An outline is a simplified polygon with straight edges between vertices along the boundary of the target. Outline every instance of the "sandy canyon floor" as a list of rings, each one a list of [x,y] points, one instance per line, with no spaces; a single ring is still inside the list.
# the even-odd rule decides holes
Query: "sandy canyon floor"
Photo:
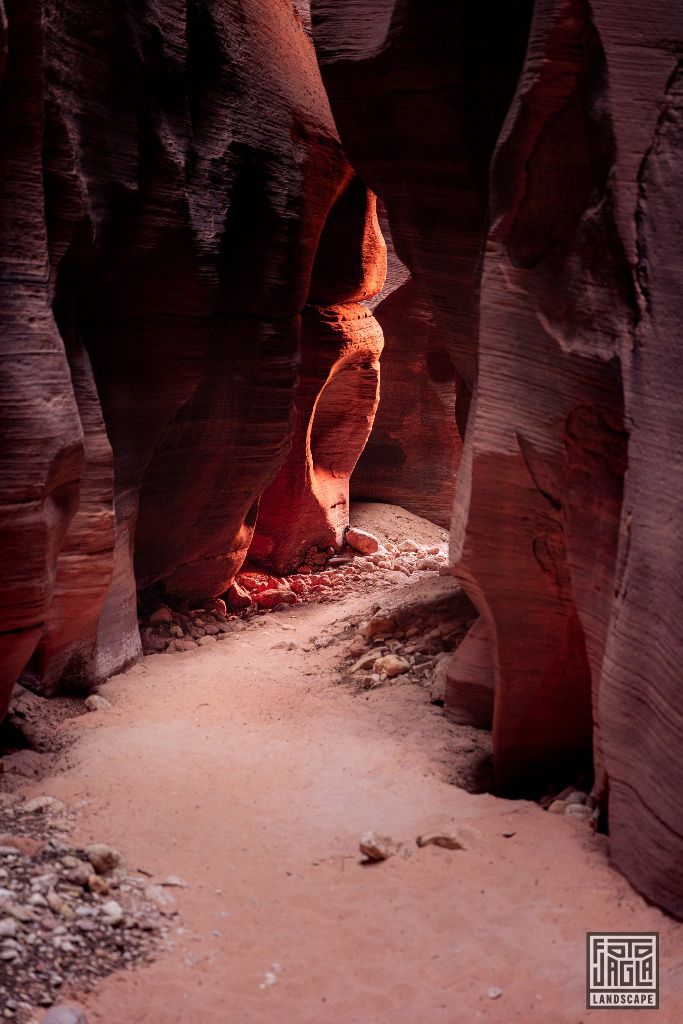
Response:
[[[683,1020],[683,928],[644,902],[608,864],[605,837],[594,835],[584,822],[546,814],[537,804],[468,793],[453,783],[458,765],[472,756],[471,732],[447,723],[422,687],[399,679],[365,692],[344,681],[350,622],[367,616],[374,605],[426,598],[442,581],[432,574],[418,583],[406,579],[384,594],[381,583],[333,602],[291,608],[255,619],[219,642],[185,653],[154,655],[99,689],[112,708],[67,719],[58,727],[67,744],[45,778],[19,781],[25,796],[52,794],[75,810],[74,839],[80,843],[106,840],[121,851],[127,863],[157,876],[182,876],[188,888],[173,890],[178,912],[171,920],[168,946],[152,965],[113,974],[80,999],[90,1021],[103,1024],[356,1024],[458,1024],[477,1020],[582,1024],[597,1014],[584,1008],[586,931],[660,931],[661,948],[661,1007],[645,1019],[670,1024]],[[357,848],[361,834],[370,829],[411,844],[420,832],[456,823],[471,829],[468,849],[453,851],[430,846],[377,864],[363,865]],[[631,1010],[597,1012],[598,1024],[633,1021]]]

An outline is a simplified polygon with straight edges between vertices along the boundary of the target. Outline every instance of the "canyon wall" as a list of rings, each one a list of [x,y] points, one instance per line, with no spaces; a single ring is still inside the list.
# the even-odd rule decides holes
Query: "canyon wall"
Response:
[[[362,421],[363,437],[371,427],[381,330],[359,302],[383,286],[384,250],[369,196],[350,168],[339,143],[310,39],[289,0],[181,0],[84,4],[79,0],[8,0],[0,18],[0,162],[2,372],[0,382],[1,555],[6,579],[0,600],[0,716],[16,677],[46,694],[64,686],[87,688],[140,656],[135,590],[189,604],[225,591],[240,566],[252,540],[260,496],[277,475],[292,446],[303,318],[306,359],[329,346],[372,378]],[[329,414],[343,427],[348,413],[358,434],[352,407]],[[344,250],[337,275],[331,274],[334,247]],[[290,531],[306,534],[303,518],[292,517]]]
[[[452,566],[482,614],[483,626],[450,668],[452,701],[460,707],[475,665],[493,682],[494,760],[500,790],[525,793],[541,777],[579,769],[593,749],[597,795],[609,824],[611,858],[645,896],[683,917],[683,820],[681,808],[683,713],[678,696],[682,650],[680,505],[683,432],[677,390],[683,377],[678,341],[680,327],[683,94],[679,58],[683,10],[671,3],[600,0],[537,0],[532,16],[530,5],[441,6],[433,0],[384,0],[373,6],[346,0],[313,0],[312,29],[335,118],[351,161],[386,205],[397,249],[423,292],[458,373],[472,391],[454,507],[451,541]],[[488,714],[481,690],[472,698],[470,713]]]
[[[387,280],[381,292],[368,303],[381,327],[385,337],[380,401],[372,432],[352,476],[350,493],[358,500],[380,501],[399,505],[446,528],[450,526],[455,482],[463,443],[456,420],[458,377],[448,344],[444,342],[417,284],[395,252],[385,214],[379,219],[388,250]]]

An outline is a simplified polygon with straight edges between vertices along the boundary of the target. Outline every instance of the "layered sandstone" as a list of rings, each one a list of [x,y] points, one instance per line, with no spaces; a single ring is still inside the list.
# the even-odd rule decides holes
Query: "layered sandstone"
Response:
[[[462,448],[462,441],[456,420],[458,377],[448,341],[444,341],[416,282],[395,254],[388,225],[383,218],[381,228],[387,242],[389,267],[385,288],[370,304],[384,334],[385,344],[382,360],[382,383],[380,400],[371,435],[354,471],[351,482],[352,497],[359,500],[374,500],[397,504],[446,528],[450,525],[455,481]]]
[[[22,668],[26,684],[49,693],[63,685],[87,687],[140,656],[135,590],[188,603],[220,593],[230,584],[250,545],[260,497],[285,461],[292,442],[302,311],[359,301],[382,287],[381,241],[366,213],[372,203],[342,153],[308,35],[289,1],[226,3],[209,0],[145,6],[111,0],[89,7],[78,0],[10,0],[0,21],[0,49],[6,64],[0,97],[2,242],[0,277],[3,339],[2,556],[6,576],[0,612],[3,660],[2,701]],[[333,279],[333,247],[347,247],[343,273]],[[327,264],[315,260],[324,231],[329,237]],[[354,394],[349,394],[343,413],[353,415]]]
[[[608,812],[612,858],[645,895],[683,916],[681,787],[683,720],[676,695],[683,642],[680,623],[681,531],[677,528],[683,427],[674,395],[683,372],[676,346],[680,323],[682,96],[676,45],[683,30],[683,13],[672,5],[592,0],[539,0],[530,26],[527,9],[517,6],[445,10],[413,0],[366,5],[314,0],[313,31],[337,123],[354,164],[385,202],[400,253],[422,288],[459,372],[474,388],[456,494],[451,542],[452,565],[484,617],[495,678],[494,751],[498,784],[507,791],[522,791],[541,774],[580,765],[593,743],[597,794]],[[487,669],[481,648],[474,659],[448,670],[457,684],[464,684],[474,663]],[[463,305],[463,290],[478,296],[478,309]]]

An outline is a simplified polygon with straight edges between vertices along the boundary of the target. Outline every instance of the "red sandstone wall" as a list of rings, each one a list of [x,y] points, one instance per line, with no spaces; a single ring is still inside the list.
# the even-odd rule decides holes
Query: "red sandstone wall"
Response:
[[[583,760],[593,740],[597,791],[608,806],[612,858],[642,893],[683,917],[681,792],[683,720],[678,694],[682,653],[680,467],[683,463],[683,424],[676,395],[682,377],[678,341],[680,326],[683,92],[675,44],[683,32],[683,10],[674,4],[605,0],[538,0],[530,26],[520,5],[478,7],[476,13],[415,0],[384,0],[377,5],[313,0],[313,32],[338,128],[357,170],[385,201],[397,246],[430,302],[459,372],[474,387],[455,499],[451,546],[453,565],[485,619],[494,674],[494,749],[498,783],[510,792],[524,788],[538,773]],[[480,646],[468,663],[450,667],[459,698],[473,663],[487,663]],[[463,295],[479,297],[469,309]]]
[[[260,496],[286,459],[292,442],[302,311],[308,302],[333,307],[371,294],[383,284],[382,244],[366,217],[346,231],[345,197],[352,193],[356,210],[371,203],[342,154],[310,41],[289,0],[205,0],[152,3],[9,0],[0,22],[0,53],[7,63],[0,91],[0,243],[0,317],[3,340],[0,388],[1,549],[4,583],[0,598],[0,712],[21,669],[27,684],[48,693],[65,684],[87,687],[140,656],[135,587],[156,590],[190,603],[225,590],[250,547]],[[316,257],[323,231],[346,242],[345,272],[335,277]],[[380,331],[371,316],[363,314],[377,352]],[[333,211],[341,205],[344,216],[336,226]],[[365,282],[361,295],[353,292],[360,275]],[[306,532],[295,516],[289,528]]]
[[[387,245],[389,268],[384,290],[369,304],[383,332],[385,343],[381,366],[382,382],[380,400],[371,435],[350,480],[352,498],[397,504],[446,528],[450,527],[455,483],[462,447],[462,442],[456,420],[458,375],[448,341],[444,341],[418,285],[394,252],[389,229],[385,217],[380,221]]]

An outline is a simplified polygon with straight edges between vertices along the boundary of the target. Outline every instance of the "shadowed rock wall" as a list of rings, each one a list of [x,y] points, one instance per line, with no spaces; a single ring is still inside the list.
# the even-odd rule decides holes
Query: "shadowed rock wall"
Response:
[[[494,758],[500,787],[521,792],[541,773],[581,763],[593,745],[597,795],[608,813],[612,859],[645,895],[683,917],[683,820],[681,809],[683,714],[678,697],[682,651],[680,505],[683,425],[675,395],[683,377],[679,347],[680,323],[683,108],[679,59],[683,9],[673,3],[602,0],[538,0],[530,23],[530,6],[491,3],[472,10],[420,0],[383,0],[378,4],[313,0],[313,32],[335,118],[353,163],[386,204],[397,249],[425,293],[457,369],[473,390],[455,499],[451,544],[452,565],[486,621],[467,663],[449,669],[460,701],[474,664],[494,666]]]
[[[341,151],[310,40],[289,0],[181,0],[84,4],[76,0],[9,0],[0,22],[1,227],[0,308],[3,335],[0,398],[3,584],[0,609],[1,713],[15,677],[46,693],[64,685],[87,687],[140,656],[135,587],[189,603],[225,591],[241,564],[252,538],[260,496],[287,457],[292,439],[302,311],[308,303],[334,307],[349,300],[349,281],[364,277],[363,297],[382,287],[382,241],[365,227],[349,227],[344,273],[335,280],[315,260],[331,211],[351,192],[364,210],[371,203]],[[327,282],[322,299],[317,279]]]

